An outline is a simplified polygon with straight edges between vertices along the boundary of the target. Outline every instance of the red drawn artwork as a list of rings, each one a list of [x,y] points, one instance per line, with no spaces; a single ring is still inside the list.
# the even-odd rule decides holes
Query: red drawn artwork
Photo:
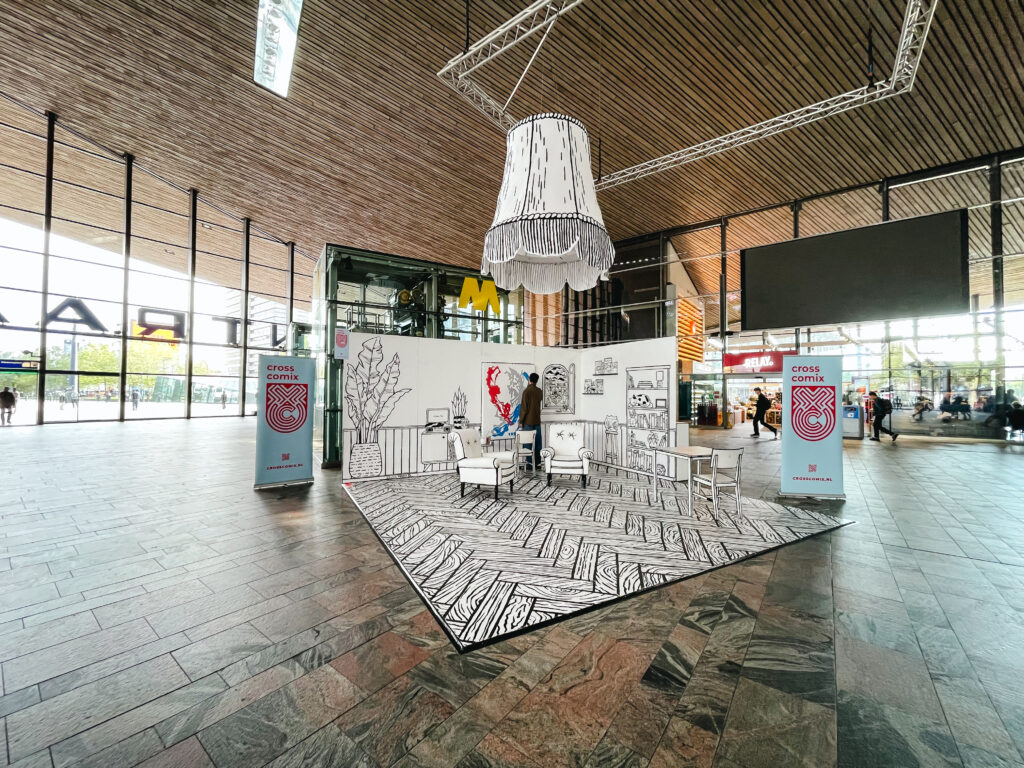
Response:
[[[306,422],[308,402],[308,385],[292,383],[266,383],[266,419],[269,426],[278,433],[291,433],[302,427]]]
[[[793,430],[801,438],[808,441],[819,441],[830,435],[835,427],[836,394],[834,386],[810,386],[794,385],[792,389],[791,406],[792,410],[791,419]]]
[[[501,391],[500,385],[495,381],[500,371],[499,366],[490,366],[487,370],[486,381],[490,402],[494,405],[501,419],[507,424],[513,424],[512,409],[512,403],[508,402],[501,402],[499,398]]]

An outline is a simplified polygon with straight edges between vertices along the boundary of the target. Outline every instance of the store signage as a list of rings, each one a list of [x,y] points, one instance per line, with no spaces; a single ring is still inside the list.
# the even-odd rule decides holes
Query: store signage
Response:
[[[0,370],[20,372],[38,372],[41,363],[37,360],[7,359],[0,359]]]
[[[844,496],[843,486],[841,410],[842,356],[804,356],[789,354],[783,361],[783,409],[781,494],[787,495],[826,497]]]
[[[155,338],[177,341],[185,341],[188,316],[187,312],[140,306],[132,326],[132,336]],[[84,300],[77,298],[66,298],[46,314],[43,326],[49,330],[67,330],[57,324],[68,324],[79,330],[81,325],[97,334],[111,332],[92,311]],[[240,344],[239,333],[242,322],[240,318],[221,316],[210,316],[210,320],[225,324],[225,344],[236,346]],[[282,347],[287,340],[286,330],[279,332],[280,324],[271,322],[271,346],[275,348]],[[38,330],[38,316],[34,321],[15,326],[27,330]],[[0,311],[0,324],[10,325],[10,321]],[[251,327],[256,321],[249,319],[248,323]]]
[[[482,311],[489,306],[494,314],[500,314],[500,304],[495,283],[489,279],[485,279],[478,282],[475,278],[466,276],[464,280],[459,300],[459,309],[464,308],[471,303],[475,310]]]
[[[255,480],[254,487],[259,488],[284,485],[312,483],[313,408],[315,385],[315,361],[310,358],[283,356],[259,355],[259,374]]]
[[[334,352],[334,359],[339,360],[349,360],[349,332],[345,329],[335,329]]]
[[[796,351],[773,351],[769,352],[743,353],[724,353],[722,357],[723,361],[723,372],[728,374],[735,373],[781,373],[783,369],[783,359],[788,356],[796,355]]]

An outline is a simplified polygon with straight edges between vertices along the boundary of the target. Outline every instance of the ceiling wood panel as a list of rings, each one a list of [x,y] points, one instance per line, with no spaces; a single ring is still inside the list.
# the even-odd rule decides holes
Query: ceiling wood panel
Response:
[[[283,100],[251,82],[257,2],[156,3],[151,0],[14,0],[0,19],[0,46],[16,54],[0,58],[2,88],[38,109],[54,109],[67,124],[184,188],[197,187],[206,198],[315,256],[327,241],[476,268],[500,182],[505,138],[436,79],[435,72],[463,46],[463,0],[424,3],[342,0],[306,0],[290,97]],[[563,111],[582,119],[602,148],[602,171],[611,172],[858,86],[864,82],[866,9],[873,8],[878,72],[889,68],[904,6],[903,1],[723,0],[713,4],[650,0],[590,0],[559,21],[510,107],[516,116],[542,111]],[[610,234],[619,239],[1024,145],[1024,7],[1015,0],[973,0],[939,5],[914,92],[602,193],[600,199]],[[855,221],[876,221],[877,198],[860,194],[801,214],[809,232],[845,228]],[[533,49],[530,43],[480,70],[480,79],[499,97],[508,93]],[[96,175],[101,189],[118,190],[117,164],[70,152],[59,173],[70,180]],[[471,26],[474,40],[524,6],[523,0],[473,0]],[[0,104],[0,119],[41,133],[46,122]],[[917,203],[956,208],[954,185]],[[718,284],[694,266],[697,290],[713,292]],[[770,230],[751,225],[750,237],[761,242]],[[169,196],[182,213],[188,199],[179,192]],[[89,218],[105,222],[114,211],[96,210]],[[26,138],[18,144],[30,152],[40,144]],[[240,224],[219,214],[217,222],[238,229]],[[234,257],[238,248],[217,244]]]

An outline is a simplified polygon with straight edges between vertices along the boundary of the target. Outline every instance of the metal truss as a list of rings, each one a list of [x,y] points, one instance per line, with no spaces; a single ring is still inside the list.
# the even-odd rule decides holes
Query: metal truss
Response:
[[[606,175],[596,183],[597,190],[604,190],[741,146],[856,108],[910,92],[913,86],[928,33],[939,0],[908,0],[893,68],[888,79],[850,91],[679,151]],[[558,17],[580,4],[584,0],[538,0],[473,45],[468,51],[453,58],[438,74],[441,79],[503,130],[509,130],[515,121],[500,104],[468,77],[471,73],[536,32],[549,29]]]
[[[529,6],[474,44],[465,52],[451,59],[437,75],[440,79],[503,130],[509,130],[515,121],[501,104],[494,99],[469,77],[476,69],[511,49],[537,32],[549,29],[560,16],[580,4],[584,0],[537,0]]]

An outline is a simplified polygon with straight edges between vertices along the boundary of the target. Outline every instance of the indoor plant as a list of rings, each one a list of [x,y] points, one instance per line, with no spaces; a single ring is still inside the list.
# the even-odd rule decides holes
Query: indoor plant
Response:
[[[344,387],[348,413],[356,427],[356,442],[352,447],[349,464],[351,477],[370,477],[379,475],[382,470],[382,458],[377,433],[390,416],[399,400],[412,389],[396,389],[400,373],[400,361],[397,352],[388,364],[381,369],[384,358],[381,340],[376,337],[363,342],[358,358],[358,363],[347,371]]]

